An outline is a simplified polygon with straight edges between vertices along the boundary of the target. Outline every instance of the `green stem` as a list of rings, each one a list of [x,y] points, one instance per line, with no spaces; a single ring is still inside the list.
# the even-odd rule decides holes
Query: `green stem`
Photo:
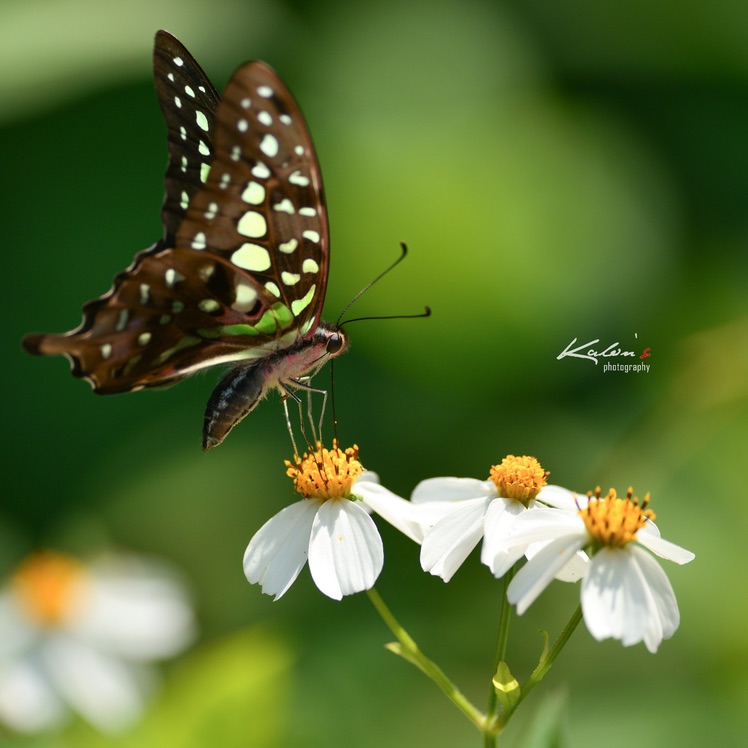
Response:
[[[502,578],[503,585],[502,590],[502,600],[498,630],[497,643],[491,676],[492,680],[496,673],[500,662],[505,661],[508,641],[509,629],[511,617],[511,606],[507,599],[507,590],[510,582],[514,575],[514,566]],[[492,683],[489,693],[487,709],[486,714],[488,719],[496,719],[498,716],[498,703],[496,690]]]
[[[576,628],[582,619],[581,604],[574,612],[552,647],[542,655],[538,664],[526,682],[521,687],[519,698],[512,709],[500,715],[499,723],[502,728],[520,704],[547,673]]]
[[[402,656],[417,667],[432,680],[466,717],[485,735],[486,731],[486,717],[470,702],[437,665],[423,654],[417,644],[396,619],[375,589],[371,588],[367,592],[368,597],[385,623],[400,643],[400,647],[391,644],[388,648],[392,651]],[[483,743],[487,746],[491,746],[495,743]]]

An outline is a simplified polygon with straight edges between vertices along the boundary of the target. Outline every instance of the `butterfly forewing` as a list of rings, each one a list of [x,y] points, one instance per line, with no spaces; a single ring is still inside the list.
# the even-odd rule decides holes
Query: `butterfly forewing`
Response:
[[[162,212],[165,246],[174,246],[177,229],[184,217],[190,201],[205,182],[212,158],[216,111],[220,97],[197,62],[181,43],[165,30],[156,33],[154,48],[154,79],[160,107],[167,127],[168,141],[168,161],[165,179],[165,194]]]
[[[64,354],[71,362],[73,374],[89,381],[98,393],[114,393],[168,384],[196,370],[220,363],[260,358],[281,351],[312,334],[319,320],[328,273],[328,232],[321,178],[311,139],[298,106],[276,74],[263,63],[247,63],[235,73],[221,101],[197,63],[178,41],[166,32],[156,34],[154,70],[159,100],[168,128],[169,157],[162,214],[165,238],[137,255],[131,267],[116,276],[110,292],[84,305],[82,325],[65,335],[29,335],[23,343],[31,354]]]
[[[306,335],[318,322],[324,298],[328,269],[328,227],[321,177],[312,142],[300,111],[287,88],[272,70],[262,63],[254,62],[239,68],[228,85],[218,109],[215,139],[215,154],[205,188],[196,195],[177,234],[177,245],[217,255],[227,261],[270,302],[270,307],[277,320],[276,330],[262,329],[261,339],[287,338],[290,330],[298,337]],[[229,298],[223,301],[230,308],[233,300]]]

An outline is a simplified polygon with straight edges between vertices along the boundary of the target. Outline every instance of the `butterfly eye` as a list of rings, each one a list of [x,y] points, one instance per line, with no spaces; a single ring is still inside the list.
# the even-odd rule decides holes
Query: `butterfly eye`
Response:
[[[334,332],[329,335],[326,345],[326,352],[331,355],[337,354],[341,349],[343,345],[343,337],[340,333]]]

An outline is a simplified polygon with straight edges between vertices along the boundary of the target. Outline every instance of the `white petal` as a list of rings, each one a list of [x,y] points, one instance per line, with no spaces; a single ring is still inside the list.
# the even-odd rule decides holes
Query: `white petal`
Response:
[[[415,488],[411,496],[411,501],[415,503],[428,502],[456,502],[483,497],[497,497],[496,489],[491,480],[482,481],[471,478],[443,477],[437,477],[421,481]]]
[[[371,482],[379,484],[379,477],[377,473],[372,471],[365,471],[356,479],[355,484],[357,485],[361,483]]]
[[[523,512],[515,518],[509,536],[496,543],[500,548],[505,550],[518,545],[526,545],[537,542],[545,542],[568,535],[577,534],[587,537],[587,531],[583,521],[578,514],[561,510],[536,506],[531,511]]]
[[[6,659],[20,654],[32,646],[35,639],[39,633],[39,629],[23,613],[19,607],[19,602],[15,593],[7,589],[0,594],[0,662]]]
[[[680,565],[690,562],[695,558],[695,554],[675,544],[660,537],[659,534],[644,531],[649,528],[649,523],[637,532],[636,539],[640,544],[664,559],[672,561]]]
[[[136,670],[125,662],[100,652],[70,637],[49,637],[45,644],[43,655],[51,678],[57,690],[75,711],[79,713],[98,729],[108,732],[119,731],[131,725],[141,714],[144,704],[142,688],[136,677]]]
[[[500,545],[511,534],[514,518],[528,510],[521,502],[500,498],[491,502],[486,513],[484,524],[484,539],[481,552],[481,562],[486,565],[497,578],[502,577],[525,552],[525,545],[513,546],[509,551]]]
[[[325,501],[317,513],[312,528],[309,546],[309,562],[311,575],[318,588],[329,597],[340,600],[343,596],[369,589],[374,584],[383,566],[383,545],[376,526],[371,518],[357,502],[345,500]]]
[[[586,539],[586,535],[572,534],[552,540],[521,568],[510,583],[506,593],[509,602],[517,605],[517,612],[520,616],[529,607],[573,556],[582,546]],[[534,514],[541,509],[526,514]]]
[[[81,637],[95,644],[98,648],[132,658],[146,660],[172,655],[181,650],[195,637],[194,617],[181,579],[173,572],[161,564],[132,557],[106,557],[90,564],[91,575],[84,606],[74,624],[74,630]]]
[[[307,560],[312,525],[316,514],[322,503],[318,501],[305,499],[286,507],[262,526],[251,540],[246,550],[243,563],[245,575],[250,583],[260,583],[264,594],[273,595],[276,601],[285,593],[297,577]]]
[[[547,485],[542,488],[537,495],[536,500],[555,508],[572,512],[576,512],[581,508],[586,507],[589,498],[585,495],[577,494],[565,488],[554,485]]]
[[[575,583],[585,576],[589,567],[590,559],[584,551],[579,550],[555,576],[555,580],[571,583]],[[546,546],[548,542],[530,543],[525,550],[525,555],[528,560],[532,558]]]
[[[643,550],[631,544],[624,549],[603,548],[593,557],[590,570],[582,585],[582,607],[586,625],[593,637],[599,640],[611,637],[619,639],[625,647],[643,640],[649,651],[655,652],[663,638],[671,637],[679,623],[679,614],[674,594],[669,581],[657,562]]]
[[[420,557],[422,568],[434,575],[441,576],[445,582],[448,582],[482,537],[486,512],[492,498],[476,498],[459,503],[448,515],[443,518],[427,533],[422,545]]]
[[[36,662],[29,658],[6,664],[0,671],[0,721],[18,731],[30,733],[49,729],[58,725],[64,720],[67,710]]]
[[[418,543],[422,541],[425,532],[418,520],[415,505],[396,495],[377,483],[371,482],[361,482],[360,477],[353,486],[353,493],[362,498],[364,505],[369,507],[388,522],[411,539]]]

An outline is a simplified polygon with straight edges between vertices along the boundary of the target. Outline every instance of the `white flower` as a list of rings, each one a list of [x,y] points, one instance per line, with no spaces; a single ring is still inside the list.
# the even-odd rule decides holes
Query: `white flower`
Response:
[[[336,599],[371,588],[382,570],[384,557],[381,537],[369,513],[372,508],[411,537],[420,532],[419,525],[411,518],[412,505],[379,485],[376,473],[364,472],[358,457],[358,448],[354,446],[342,451],[335,442],[331,450],[319,446],[312,455],[296,458],[294,466],[288,462],[288,474],[295,479],[296,488],[305,498],[285,508],[263,525],[250,541],[244,556],[244,571],[249,582],[261,584],[263,592],[279,599],[290,587],[308,560],[311,575],[317,587],[327,596]]]
[[[580,549],[591,546],[596,549],[581,587],[581,605],[586,626],[595,639],[617,638],[626,646],[643,641],[650,652],[655,652],[662,640],[671,637],[679,625],[679,611],[672,587],[661,567],[644,548],[661,557],[683,565],[694,558],[694,554],[661,538],[651,511],[646,509],[648,496],[640,506],[629,490],[626,498],[618,498],[612,488],[607,497],[600,498],[599,489],[595,496],[580,500],[579,511],[571,512],[554,509],[538,509],[515,520],[512,533],[504,542],[504,547],[541,541],[546,544],[517,574],[509,585],[507,597],[521,615],[551,581],[559,568]]]
[[[86,565],[60,553],[44,552],[29,557],[0,592],[0,719],[16,731],[35,732],[59,726],[74,710],[100,730],[110,732],[126,728],[140,716],[156,676],[146,662],[176,654],[193,639],[195,632],[193,615],[181,583],[161,566],[132,557],[108,556]]]
[[[491,478],[484,481],[468,478],[441,477],[426,480],[417,485],[410,499],[416,507],[416,516],[426,529],[420,556],[423,569],[448,581],[483,537],[481,560],[497,577],[502,577],[524,554],[531,555],[540,548],[517,545],[507,549],[500,544],[510,531],[515,517],[537,506],[539,502],[556,506],[573,505],[573,494],[562,487],[545,485],[546,473],[534,457],[508,455],[501,464],[491,467]],[[583,573],[584,556],[580,556],[559,573],[568,581],[577,580]]]

